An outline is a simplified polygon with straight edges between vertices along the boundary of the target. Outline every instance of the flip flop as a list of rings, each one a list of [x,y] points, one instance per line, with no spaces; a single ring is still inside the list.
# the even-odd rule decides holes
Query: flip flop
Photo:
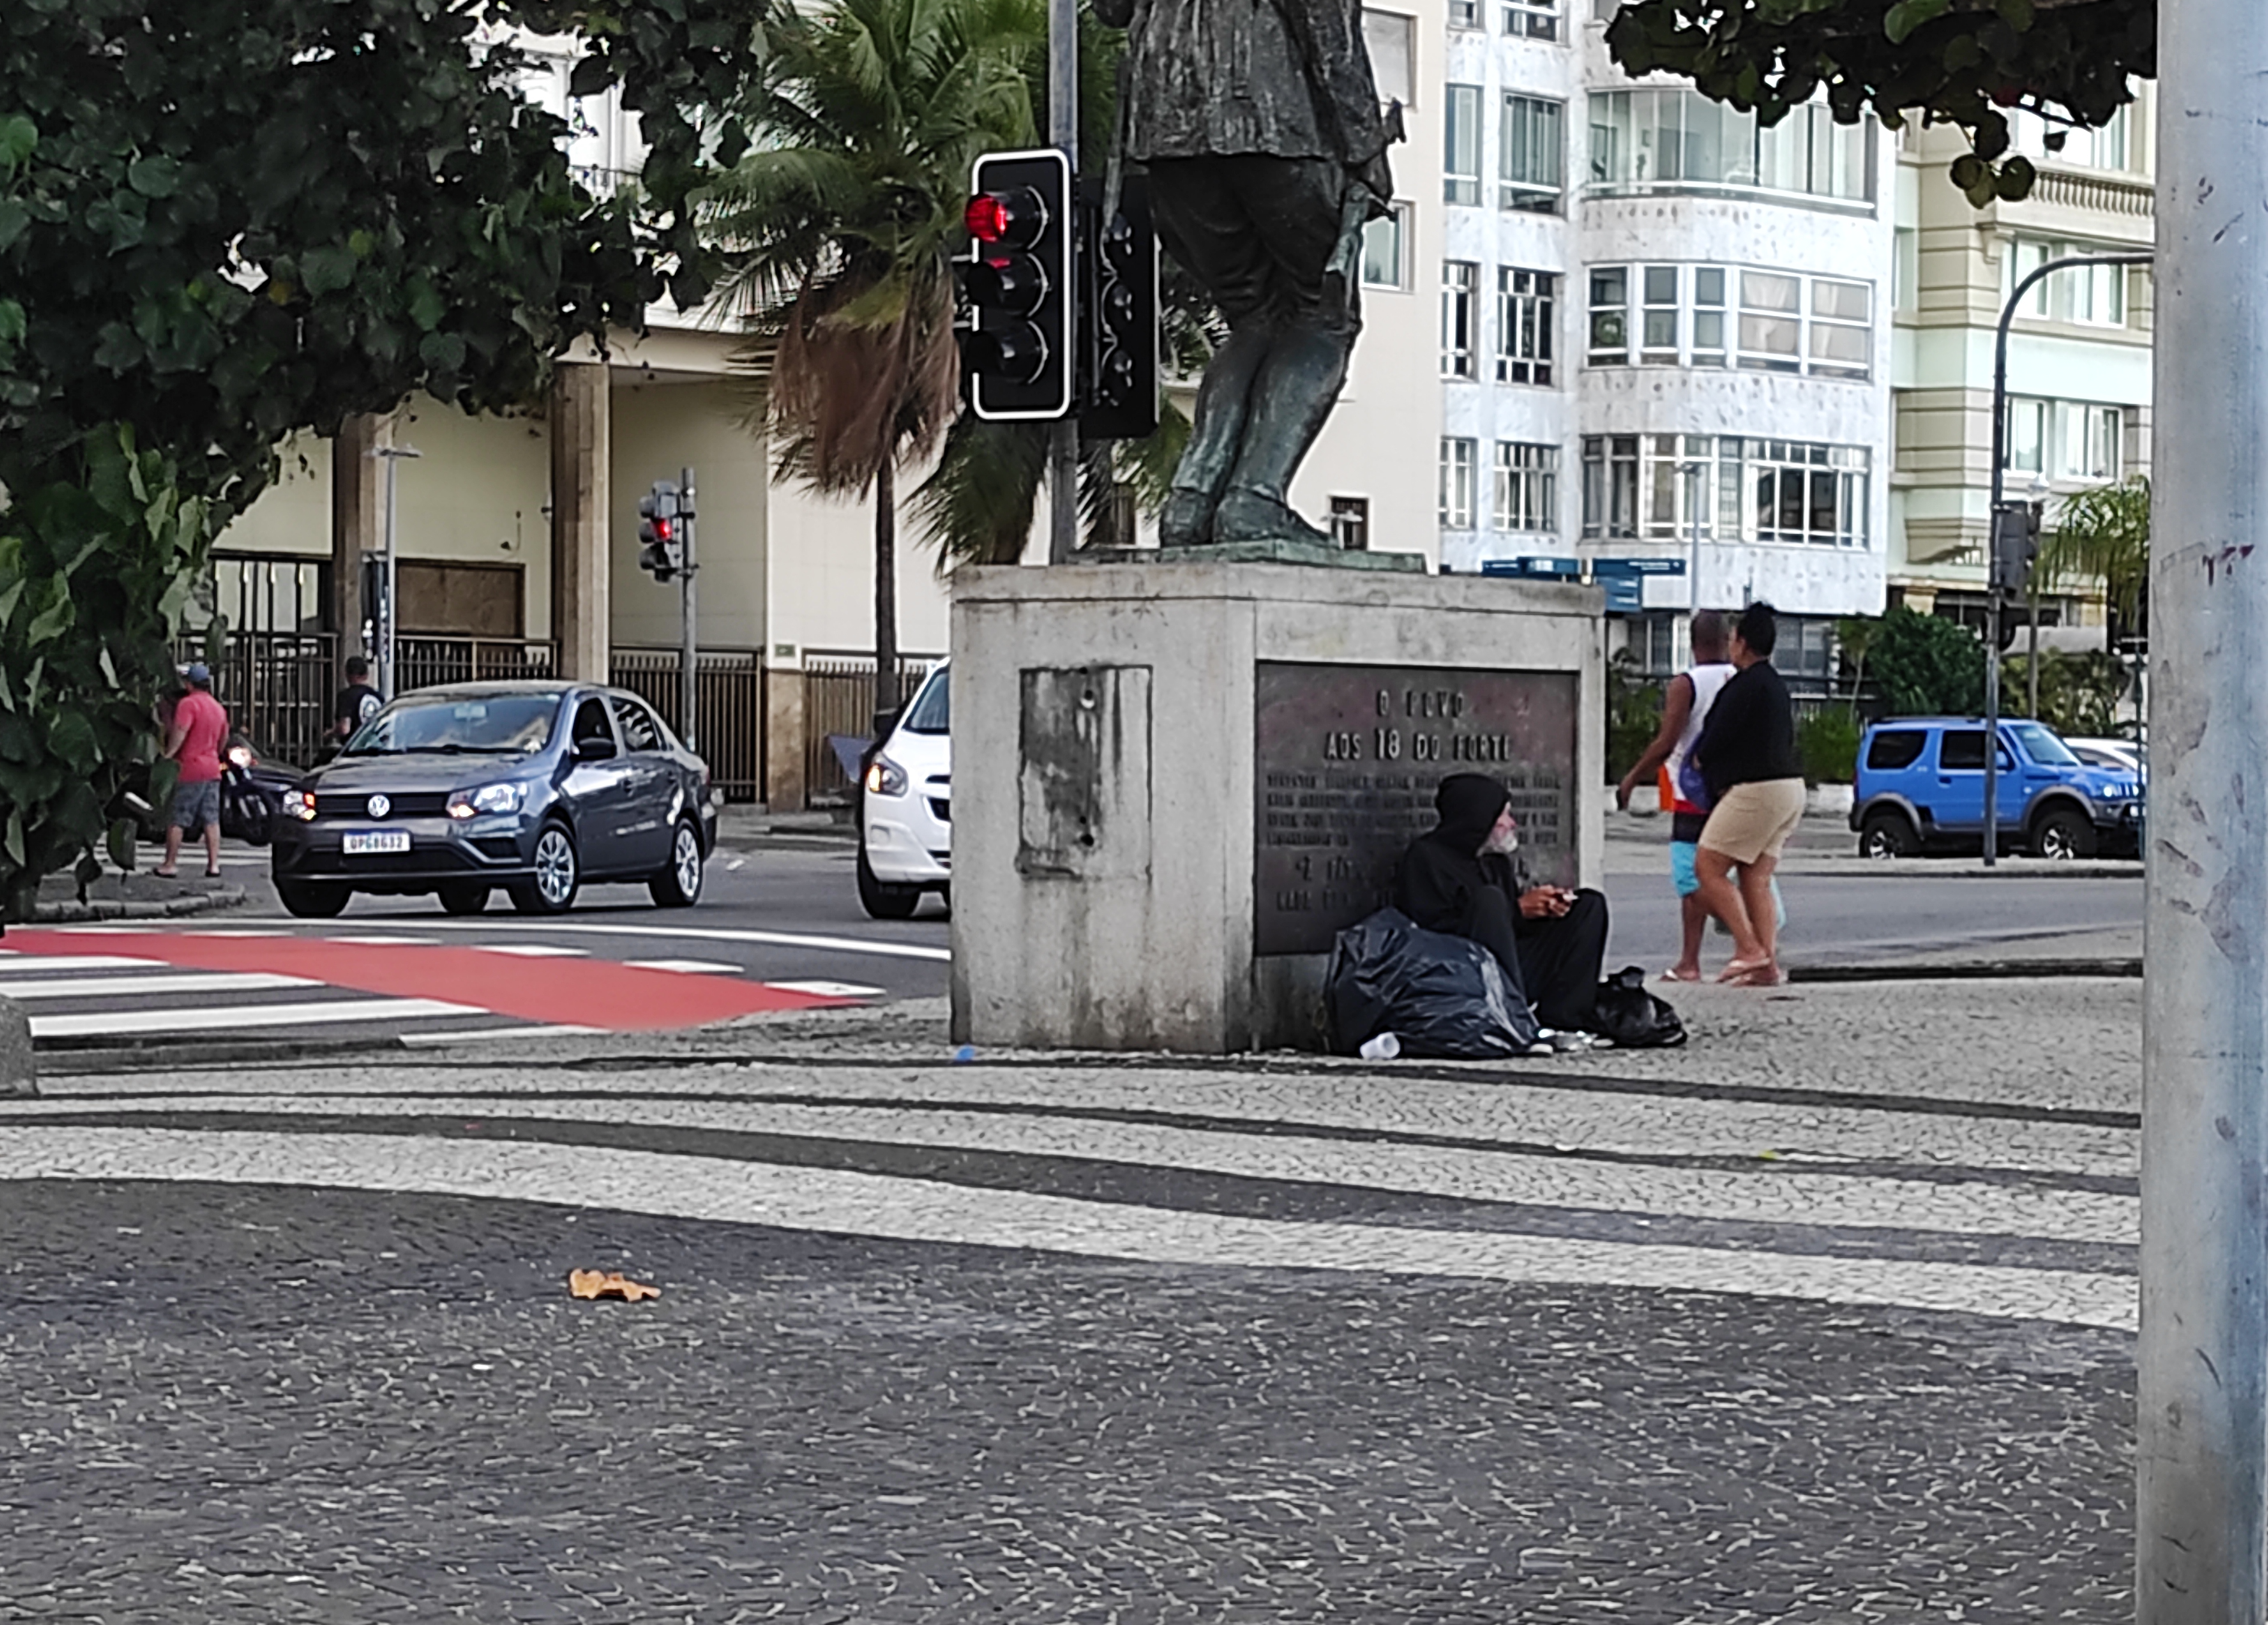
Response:
[[[1682,974],[1673,967],[1660,974],[1657,980],[1663,982],[1680,983],[1699,983],[1703,977],[1697,972],[1691,974]]]
[[[204,872],[205,878],[217,879],[223,877],[223,871],[218,868],[209,868]]]
[[[1731,985],[1745,983],[1748,978],[1757,972],[1773,967],[1771,960],[1748,961],[1728,960],[1717,979],[1720,983]]]
[[[170,879],[179,878],[177,870],[155,869],[150,871],[153,878]]]
[[[1772,988],[1785,985],[1787,979],[1785,971],[1776,964],[1767,964],[1746,969],[1730,984],[1742,987]]]

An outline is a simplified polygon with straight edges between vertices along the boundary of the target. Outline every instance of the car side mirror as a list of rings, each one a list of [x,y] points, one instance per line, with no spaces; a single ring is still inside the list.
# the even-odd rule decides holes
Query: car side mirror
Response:
[[[601,761],[614,759],[617,754],[615,743],[610,739],[600,738],[587,738],[577,742],[574,757],[579,761]]]

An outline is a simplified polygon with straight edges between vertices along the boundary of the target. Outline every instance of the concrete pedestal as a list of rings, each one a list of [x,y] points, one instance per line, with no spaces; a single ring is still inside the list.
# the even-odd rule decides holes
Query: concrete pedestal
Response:
[[[953,617],[954,1023],[957,1039],[979,1044],[1210,1053],[1323,1044],[1320,991],[1332,933],[1379,907],[1401,848],[1431,825],[1433,787],[1450,771],[1491,771],[1511,783],[1538,878],[1596,885],[1604,836],[1602,601],[1597,589],[1494,578],[1389,574],[1263,564],[1169,562],[1091,569],[964,569],[955,574]]]
[[[36,1064],[27,1014],[22,1004],[0,997],[0,1097],[27,1096],[36,1093]]]

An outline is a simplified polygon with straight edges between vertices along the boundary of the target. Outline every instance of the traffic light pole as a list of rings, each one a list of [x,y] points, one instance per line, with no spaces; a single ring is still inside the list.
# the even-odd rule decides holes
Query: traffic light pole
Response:
[[[1999,725],[2000,709],[2000,651],[2004,601],[1999,552],[2007,446],[2007,371],[2011,323],[2023,298],[2036,284],[2059,270],[2088,266],[2151,264],[2154,255],[2136,252],[2129,254],[2073,256],[2047,261],[2019,280],[2004,305],[1997,327],[1994,369],[1988,543],[1988,625],[1985,683],[1985,732],[1983,861],[1987,869],[1997,866],[1999,835]]]
[[[696,512],[694,471],[688,467],[681,470],[681,515],[679,525],[681,541],[681,633],[680,669],[681,688],[679,733],[688,750],[697,750],[697,564],[696,552]]]
[[[1064,152],[1074,176],[1079,165],[1079,0],[1049,0],[1049,98],[1050,143]],[[1049,458],[1049,563],[1066,563],[1077,548],[1079,539],[1079,430],[1075,397],[1069,413],[1051,424]],[[1063,327],[1068,335],[1080,331],[1075,308]],[[1065,298],[1075,298],[1078,278],[1074,247],[1071,286],[1065,290]]]
[[[2268,1613],[2268,1217],[2263,1210],[2268,1134],[2268,693],[2259,659],[2268,612],[2268,281],[2262,266],[2257,194],[2268,156],[2258,87],[2268,78],[2268,10],[2257,0],[2161,0],[2159,9],[2154,472],[2149,606],[2152,675],[2141,1152],[2140,1323],[2137,1353],[2137,1616],[2139,1625],[2257,1625]]]

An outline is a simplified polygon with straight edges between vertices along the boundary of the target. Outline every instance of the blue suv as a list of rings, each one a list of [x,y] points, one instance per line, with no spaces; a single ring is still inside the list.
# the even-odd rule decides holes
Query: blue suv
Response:
[[[1978,719],[1900,717],[1871,724],[1861,743],[1852,821],[1863,856],[1887,858],[1944,849],[1983,849],[1986,725]],[[2014,720],[1999,724],[1998,808],[2001,849],[2020,843],[2034,856],[2063,859],[2138,852],[2143,800],[2141,781],[2132,771],[2089,766],[2073,754],[2053,731],[2035,720]]]

